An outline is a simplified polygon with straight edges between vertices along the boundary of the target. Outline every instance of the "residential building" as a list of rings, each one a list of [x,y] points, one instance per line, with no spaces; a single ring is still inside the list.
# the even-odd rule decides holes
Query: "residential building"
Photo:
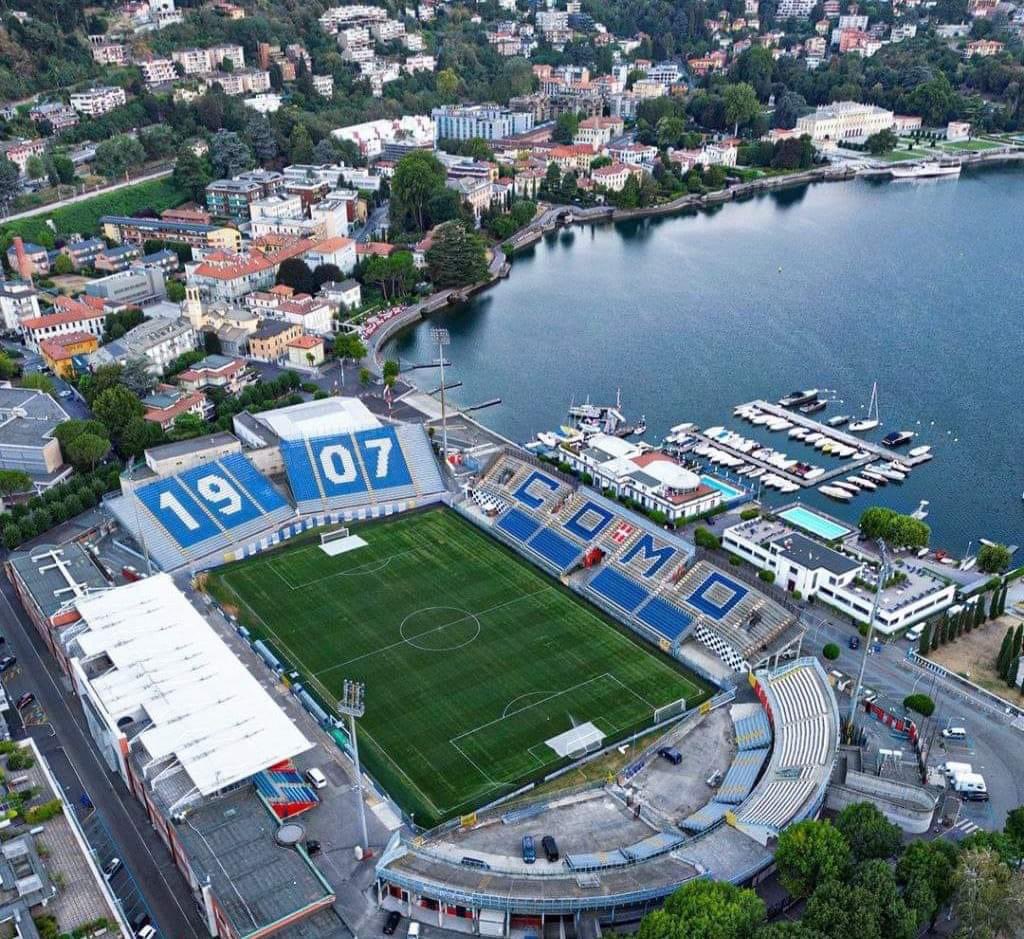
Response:
[[[329,98],[333,96],[334,86],[334,80],[333,75],[328,74],[324,75],[312,75],[312,84],[315,91],[323,97]]]
[[[276,219],[283,218],[296,219],[305,217],[305,209],[301,197],[297,194],[290,194],[284,191],[280,191],[268,197],[251,201],[249,205],[249,219],[254,222],[266,219]]]
[[[130,62],[127,48],[123,43],[109,41],[105,35],[89,35],[90,51],[95,62],[100,65],[125,66]]]
[[[176,252],[169,249],[165,248],[148,255],[143,255],[133,266],[155,267],[159,268],[165,275],[173,274],[180,268],[181,264],[180,258]]]
[[[70,95],[70,104],[78,112],[90,117],[97,117],[125,104],[127,99],[123,88],[112,86],[102,86],[79,92],[75,92]]]
[[[411,74],[421,71],[435,72],[436,68],[436,58],[432,55],[421,53],[407,56],[402,66],[402,71]]]
[[[434,123],[430,117],[423,115],[406,115],[397,119],[381,119],[339,128],[332,131],[332,136],[339,140],[347,140],[355,144],[363,157],[371,159],[379,155],[386,144],[401,142],[417,145],[433,145],[435,138]]]
[[[946,140],[953,142],[962,142],[970,139],[971,133],[971,123],[963,121],[951,121],[947,123],[946,136]]]
[[[90,363],[94,366],[116,363],[123,364],[132,359],[146,359],[150,373],[158,376],[163,374],[171,363],[184,353],[193,351],[198,348],[200,342],[198,334],[186,318],[173,319],[155,318],[136,326],[119,339],[105,345],[90,356]]]
[[[922,117],[914,115],[905,115],[895,114],[894,117],[893,129],[896,134],[906,134],[922,128]]]
[[[23,320],[22,327],[28,348],[36,352],[40,352],[40,343],[45,340],[72,333],[87,332],[101,339],[103,335],[106,315],[102,307],[97,308],[87,303],[61,296],[56,298],[53,307],[53,312],[35,318]]]
[[[346,310],[353,310],[361,306],[361,285],[355,279],[348,279],[341,282],[329,282],[322,285],[320,293],[335,309]]]
[[[264,70],[256,69],[244,69],[231,72],[214,72],[203,76],[200,80],[201,85],[208,89],[219,84],[225,94],[231,96],[237,96],[245,94],[259,94],[269,92],[271,86],[269,72]],[[275,111],[280,105],[280,95],[268,95],[265,104],[272,104],[276,101],[277,107],[272,107]]]
[[[163,299],[167,296],[163,271],[158,267],[134,267],[90,282],[86,286],[86,295],[99,299],[109,306],[141,305],[150,301]]]
[[[978,39],[967,43],[964,49],[963,56],[966,60],[974,56],[983,57],[991,57],[1000,54],[1005,47],[1004,43],[1000,41],[992,39]]]
[[[305,258],[310,267],[314,269],[321,264],[332,264],[338,267],[343,274],[350,274],[355,268],[357,261],[356,244],[353,239],[342,236],[336,236],[317,241],[305,253]]]
[[[878,574],[865,557],[857,552],[856,542],[841,544],[839,549],[828,546],[779,520],[774,516],[743,522],[725,529],[722,536],[723,547],[758,568],[772,572],[776,584],[791,592],[798,591],[805,599],[814,598],[863,623],[870,619]],[[882,588],[875,629],[889,635],[927,619],[952,605],[957,585],[937,579],[921,566],[897,562],[893,581]]]
[[[820,106],[811,114],[798,118],[796,130],[802,135],[808,134],[815,144],[865,138],[882,130],[891,129],[894,124],[894,113],[876,106],[849,101]]]
[[[490,208],[492,197],[492,184],[489,180],[470,178],[449,178],[444,182],[447,187],[456,191],[462,201],[469,205],[473,212],[475,218],[479,220],[482,214]]]
[[[624,130],[624,125],[622,117],[588,117],[579,122],[578,129],[573,139],[574,144],[591,146],[598,150],[605,146],[615,137],[621,136]]]
[[[295,293],[293,289],[284,285],[278,285],[266,291],[256,291],[245,297],[245,306],[261,317],[279,319],[299,326],[304,334],[326,335],[331,332],[333,327],[332,319],[333,311],[330,302],[323,296],[312,297],[303,293]]]
[[[287,346],[289,365],[303,369],[316,368],[325,361],[324,338],[319,336],[304,335],[293,339]]]
[[[128,269],[133,263],[142,257],[142,251],[141,246],[135,243],[128,243],[109,248],[105,248],[97,253],[93,258],[93,267],[98,271],[117,273]]]
[[[159,58],[141,62],[139,64],[145,84],[150,87],[172,83],[178,79],[178,72],[175,66],[175,61],[168,58]]]
[[[193,414],[205,420],[213,414],[213,404],[199,391],[184,391],[174,385],[159,383],[149,395],[141,400],[146,410],[142,419],[159,425],[165,432],[171,430],[178,417],[187,414]]]
[[[69,419],[69,415],[49,394],[29,389],[0,387],[0,469],[24,471],[30,475],[37,490],[47,489],[71,474],[71,467],[65,464],[58,440],[52,435],[56,426]]]
[[[54,132],[58,132],[74,126],[79,122],[79,115],[75,109],[60,102],[48,102],[32,106],[29,113],[30,118],[37,124],[48,123]]]
[[[23,139],[0,144],[0,150],[9,160],[17,165],[21,176],[25,174],[28,160],[33,156],[42,156],[46,150],[46,141],[41,138]],[[78,121],[77,114],[71,109],[67,109],[74,117],[74,124]]]
[[[776,20],[781,23],[790,18],[804,19],[810,16],[816,4],[814,0],[780,0],[776,13]]]
[[[463,106],[449,105],[432,109],[436,140],[445,139],[465,140],[479,137],[485,140],[495,140],[527,132],[533,128],[533,114],[529,112],[516,112],[495,104]]]
[[[74,377],[76,370],[74,363],[74,356],[85,356],[95,351],[99,344],[97,337],[91,333],[80,331],[63,334],[40,342],[40,352],[46,366],[52,370],[54,374],[62,378]]]
[[[528,168],[517,172],[513,180],[513,187],[516,196],[526,199],[535,199],[546,176],[544,170]]]
[[[222,179],[211,182],[206,188],[205,196],[207,209],[212,216],[232,218],[236,221],[247,221],[250,216],[250,204],[255,201],[268,198],[282,188],[284,183],[284,176],[277,172],[262,170],[254,170],[240,174],[232,179]]]
[[[94,267],[97,259],[106,249],[106,244],[100,237],[68,242],[61,250],[71,261],[73,268],[77,271]]]
[[[290,239],[276,246],[254,244],[248,251],[238,254],[215,252],[207,255],[199,261],[186,265],[187,284],[198,288],[200,297],[207,302],[219,302],[232,303],[254,291],[263,290],[273,286],[279,264],[289,257],[300,257],[314,245],[309,239]]]
[[[610,435],[596,434],[582,444],[559,449],[559,457],[566,460],[576,471],[589,474],[598,488],[613,490],[618,496],[633,499],[645,509],[662,512],[669,521],[675,522],[716,508],[722,503],[722,491],[706,484],[700,476],[688,470],[673,458],[645,444],[632,442]]]
[[[38,318],[40,314],[37,291],[30,282],[16,281],[0,281],[0,319],[2,319],[3,329],[10,331],[21,332],[23,321]]]
[[[6,253],[8,264],[11,270],[17,272],[25,280],[33,276],[46,276],[50,270],[50,257],[46,248],[31,242],[23,242],[20,237],[15,237]]]
[[[147,240],[158,240],[182,243],[197,248],[237,252],[241,250],[241,234],[236,228],[174,219],[166,216],[158,219],[129,216],[101,216],[100,221],[104,236],[116,242],[126,242],[141,243]]]
[[[261,323],[256,332],[249,337],[249,357],[258,361],[279,363],[284,361],[288,353],[288,344],[302,335],[302,327],[296,323],[273,319],[267,319]]]
[[[171,52],[172,61],[181,64],[186,75],[205,74],[219,70],[225,60],[230,61],[234,69],[239,70],[245,68],[244,51],[241,45],[225,44],[203,49],[193,48]]]
[[[206,357],[178,375],[177,380],[180,387],[189,392],[195,392],[210,388],[220,389],[229,394],[236,394],[253,380],[244,359],[228,357],[220,354],[206,355]]]
[[[607,153],[612,160],[623,163],[629,166],[652,166],[657,156],[657,150],[656,146],[633,143],[608,148]]]
[[[609,191],[618,192],[624,188],[631,174],[629,167],[621,163],[612,163],[611,165],[600,167],[592,171],[591,177],[594,183]]]

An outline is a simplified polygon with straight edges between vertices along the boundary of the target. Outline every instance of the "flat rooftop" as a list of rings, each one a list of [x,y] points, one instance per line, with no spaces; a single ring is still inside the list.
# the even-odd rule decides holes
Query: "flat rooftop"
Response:
[[[244,936],[333,897],[333,891],[302,851],[293,846],[282,846],[275,838],[280,824],[261,801],[251,786],[209,801],[189,812],[176,829],[188,855],[190,865],[201,883],[208,876],[220,906],[230,918],[238,934]],[[330,932],[309,924],[293,935],[307,937],[346,935],[347,931],[335,914],[328,910],[323,926],[334,926]]]
[[[17,552],[10,557],[9,562],[17,572],[42,614],[48,618],[53,617],[69,602],[88,596],[92,592],[107,589],[109,584],[85,548],[74,541],[59,546],[48,544]]]

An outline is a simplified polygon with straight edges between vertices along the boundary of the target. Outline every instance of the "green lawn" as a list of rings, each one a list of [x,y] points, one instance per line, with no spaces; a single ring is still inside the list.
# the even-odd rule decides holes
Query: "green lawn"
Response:
[[[948,151],[983,151],[993,149],[997,149],[1006,145],[995,142],[978,139],[967,141],[958,141],[941,143],[937,144],[940,149]]]
[[[484,804],[566,763],[544,741],[589,720],[606,735],[605,744],[650,725],[655,709],[685,697],[688,707],[708,696],[708,686],[657,652],[648,650],[584,601],[451,511],[439,509],[352,528],[367,545],[331,559],[314,542],[222,568],[208,578],[210,593],[239,609],[240,618],[277,647],[329,703],[338,698],[345,677],[366,682],[367,713],[360,723],[360,753],[372,773],[421,824],[429,825]]]
[[[901,149],[878,155],[874,158],[890,162],[895,162],[926,159],[934,155],[924,150],[914,149]]]

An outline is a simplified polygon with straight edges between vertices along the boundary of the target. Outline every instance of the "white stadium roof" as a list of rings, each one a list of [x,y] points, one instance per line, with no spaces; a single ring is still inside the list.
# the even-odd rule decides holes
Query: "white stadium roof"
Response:
[[[347,397],[329,397],[324,399],[305,402],[287,407],[259,413],[258,419],[267,425],[283,440],[297,440],[352,433],[376,428],[382,425],[359,399]]]
[[[159,574],[78,602],[77,607],[88,628],[75,637],[85,659],[105,654],[113,665],[90,680],[94,694],[114,724],[121,718],[144,710],[153,724],[138,737],[153,760],[176,759],[201,795],[207,796],[312,747],[309,742],[166,574]]]

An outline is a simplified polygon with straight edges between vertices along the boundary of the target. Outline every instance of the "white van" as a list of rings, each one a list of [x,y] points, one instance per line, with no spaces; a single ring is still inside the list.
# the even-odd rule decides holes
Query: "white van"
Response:
[[[942,737],[949,740],[966,740],[967,734],[966,729],[962,727],[950,727],[942,730]]]
[[[956,776],[953,789],[965,799],[975,801],[988,801],[987,787],[984,778],[979,774],[967,773]]]
[[[923,622],[914,626],[906,632],[905,638],[909,641],[917,642],[923,633],[925,626]]]
[[[971,764],[958,762],[946,762],[940,766],[941,771],[946,775],[948,779],[952,781],[956,776],[966,774],[971,774],[973,771]]]
[[[312,767],[305,772],[306,780],[316,789],[321,789],[327,786],[327,779],[320,769]]]

